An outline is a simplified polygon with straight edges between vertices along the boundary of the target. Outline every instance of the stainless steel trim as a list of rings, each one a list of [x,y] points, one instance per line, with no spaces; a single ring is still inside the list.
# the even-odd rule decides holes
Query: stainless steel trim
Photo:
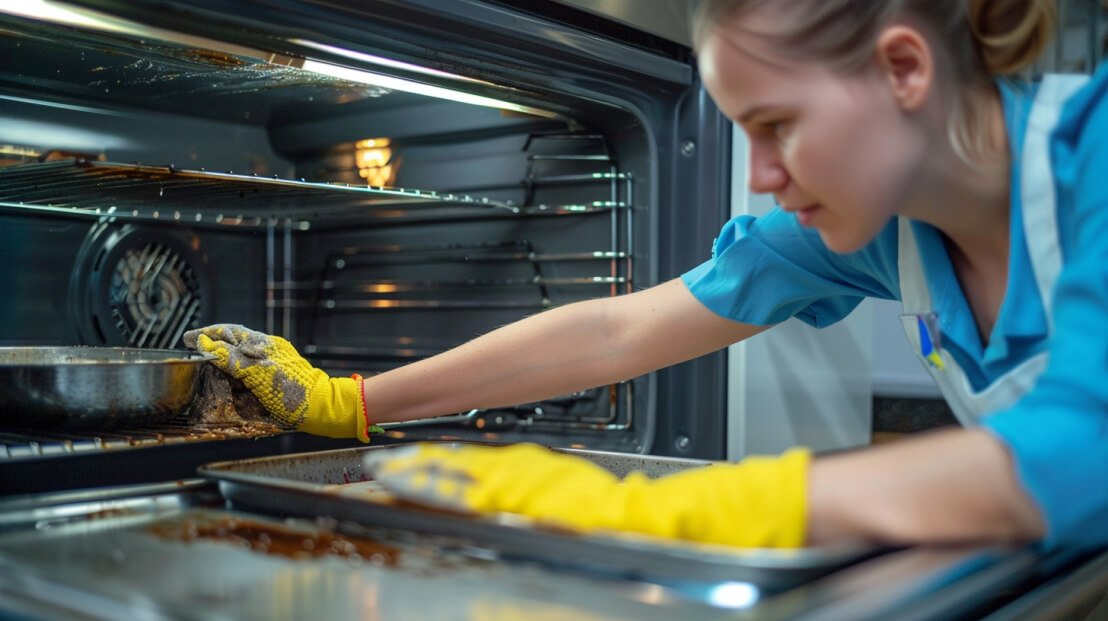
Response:
[[[165,497],[169,505],[176,506],[196,504],[200,499],[214,501],[218,498],[217,489],[210,481],[197,478],[168,482],[24,495],[0,498],[0,532],[33,525],[43,521],[54,522],[79,518],[95,513],[112,510],[121,510],[141,505],[150,506],[152,497]]]
[[[555,0],[561,3],[574,6],[686,46],[691,48],[691,16],[698,0],[654,0],[648,3],[639,2],[635,0]]]
[[[973,618],[988,604],[987,598],[1019,585],[1036,570],[1043,557],[1030,549],[957,546],[914,547],[891,552],[851,567],[768,600],[758,607],[758,619],[801,621],[883,621],[889,619],[900,621],[932,621]]]
[[[983,621],[1003,621],[1041,619],[1064,619],[1097,598],[1108,596],[1108,551],[1102,551],[1080,565],[1076,569],[1021,596],[1017,600],[984,618]]]

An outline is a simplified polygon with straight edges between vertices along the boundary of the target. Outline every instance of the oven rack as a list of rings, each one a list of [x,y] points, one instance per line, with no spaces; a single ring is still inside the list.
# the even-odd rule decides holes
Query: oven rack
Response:
[[[479,279],[429,281],[372,280],[341,282],[326,280],[321,282],[311,281],[277,281],[275,287],[292,290],[350,291],[371,293],[384,291],[401,293],[434,290],[451,290],[467,288],[500,287],[572,286],[595,285],[626,284],[628,279],[622,276],[601,276],[554,278],[539,276],[529,278]],[[623,258],[622,253],[618,253],[611,258]]]
[[[627,252],[604,250],[563,253],[538,253],[530,241],[524,239],[470,244],[454,244],[423,246],[390,245],[340,248],[327,257],[323,271],[331,276],[318,280],[274,281],[273,286],[285,292],[281,300],[271,299],[268,303],[271,307],[318,308],[338,310],[363,309],[446,309],[503,308],[537,309],[551,307],[549,288],[565,287],[628,286],[631,280],[625,275],[592,274],[567,277],[547,277],[542,272],[541,265],[560,263],[610,263],[629,259]],[[476,263],[517,264],[530,265],[530,275],[448,279],[339,278],[339,274],[350,268],[443,264],[470,264]],[[479,292],[493,289],[522,291],[533,290],[539,295],[535,299],[491,300],[478,298]],[[404,299],[429,293],[436,298]]]
[[[311,299],[302,299],[292,293],[287,300],[269,300],[266,305],[273,308],[288,306],[295,308],[308,308],[317,307],[330,310],[359,309],[368,310],[379,309],[396,310],[408,308],[465,309],[519,308],[524,309],[550,308],[552,304],[545,292],[545,287],[588,287],[624,285],[630,281],[625,277],[596,276],[573,278],[548,278],[537,276],[532,278],[449,281],[420,281],[374,280],[342,282],[324,281],[320,283],[304,281],[276,282],[276,287],[287,292],[312,293]],[[447,294],[470,290],[491,289],[494,288],[535,289],[542,297],[533,302],[509,301],[496,302],[485,300],[462,300]],[[427,293],[440,293],[442,298],[419,300],[398,299],[397,295]]]
[[[314,221],[337,223],[370,219],[398,224],[427,220],[520,217],[576,216],[630,209],[628,202],[613,200],[600,200],[583,203],[522,205],[459,194],[414,189],[313,182],[247,174],[108,162],[80,159],[72,159],[16,165],[0,169],[0,211],[28,211],[56,215],[188,224],[203,227],[264,227],[278,221],[299,230],[308,230]],[[628,178],[622,173],[606,172],[580,176],[600,183]],[[558,178],[551,183],[567,183],[575,180]],[[544,183],[542,179],[532,179],[530,183]]]
[[[253,429],[249,427],[237,428],[231,425],[207,425],[192,423],[183,418],[155,425],[106,431],[59,431],[39,429],[6,429],[0,432],[0,461],[74,454],[87,454],[136,448],[176,445],[216,440],[259,438],[283,434],[288,432],[266,426]]]

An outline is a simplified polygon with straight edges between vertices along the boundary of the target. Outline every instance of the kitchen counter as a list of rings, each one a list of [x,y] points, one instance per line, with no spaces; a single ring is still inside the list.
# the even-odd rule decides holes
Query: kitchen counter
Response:
[[[897,433],[901,434],[918,432],[942,427],[959,425],[947,403],[941,399],[882,397],[874,397],[872,401],[873,422],[872,427],[874,432]]]

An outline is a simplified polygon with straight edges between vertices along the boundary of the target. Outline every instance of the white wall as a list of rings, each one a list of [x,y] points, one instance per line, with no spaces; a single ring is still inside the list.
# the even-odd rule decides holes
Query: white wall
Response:
[[[817,451],[868,445],[872,426],[873,309],[867,302],[839,324],[818,331],[794,318],[758,336],[729,348],[728,432],[727,457],[732,460],[758,453],[777,453],[791,446],[802,445]],[[772,197],[747,192],[747,142],[742,132],[737,127],[733,132],[732,215],[764,213],[774,206]]]

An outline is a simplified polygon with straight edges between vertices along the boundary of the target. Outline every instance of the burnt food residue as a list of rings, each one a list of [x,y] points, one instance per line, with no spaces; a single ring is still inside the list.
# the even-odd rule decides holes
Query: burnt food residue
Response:
[[[299,531],[264,522],[228,517],[211,522],[191,520],[158,524],[149,529],[158,537],[186,542],[205,540],[227,542],[258,553],[295,559],[311,559],[331,556],[345,559],[356,563],[365,562],[377,565],[395,566],[400,552],[394,547],[364,539],[344,536],[330,531],[310,532]]]

